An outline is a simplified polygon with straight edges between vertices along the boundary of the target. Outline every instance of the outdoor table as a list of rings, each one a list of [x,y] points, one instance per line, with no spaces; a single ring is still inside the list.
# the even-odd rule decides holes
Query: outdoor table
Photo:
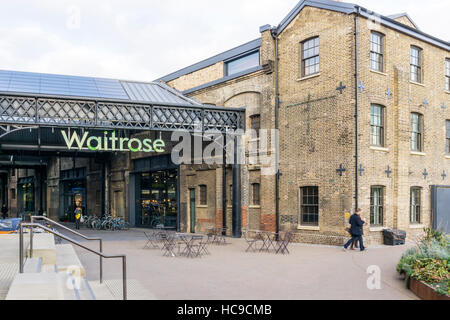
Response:
[[[185,234],[181,233],[177,233],[176,236],[179,239],[178,244],[179,245],[178,250],[178,254],[180,255],[184,255],[187,257],[195,257],[200,255],[202,251],[207,252],[207,250],[204,246],[204,245],[201,241],[202,239],[203,241],[203,236],[199,235]],[[184,250],[180,250],[182,245],[186,246],[185,247]],[[201,240],[199,244],[194,243],[199,240]],[[197,248],[197,251],[194,250]]]
[[[265,251],[269,252],[271,249],[272,247],[276,252],[276,248],[274,243],[275,239],[273,239],[274,234],[276,237],[276,233],[265,231],[261,231],[259,230],[254,232],[256,232],[256,238],[262,241],[262,245],[259,251]]]

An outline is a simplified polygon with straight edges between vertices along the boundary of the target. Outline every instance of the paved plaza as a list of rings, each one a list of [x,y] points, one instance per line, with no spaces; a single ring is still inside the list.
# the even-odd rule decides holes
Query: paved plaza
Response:
[[[368,251],[362,253],[358,251],[345,252],[339,247],[298,244],[289,245],[290,255],[278,255],[271,253],[246,253],[247,244],[244,239],[236,239],[226,238],[229,244],[225,246],[211,245],[209,248],[211,255],[193,259],[182,257],[164,257],[159,249],[143,249],[146,239],[142,229],[134,229],[124,232],[99,231],[82,229],[81,232],[89,236],[101,236],[104,240],[104,252],[108,254],[123,253],[127,255],[128,277],[138,281],[158,299],[194,300],[199,299],[211,300],[216,299],[254,299],[258,300],[273,299],[293,300],[300,299],[362,299],[367,300],[390,299],[419,299],[405,287],[404,282],[396,272],[395,267],[399,259],[408,246],[389,247],[385,246],[369,247]],[[79,257],[87,272],[88,280],[97,280],[99,276],[98,257],[76,247]],[[381,271],[381,289],[370,290],[367,286],[367,270],[368,266],[378,266]],[[104,262],[104,279],[121,279],[121,266],[119,261],[110,260]],[[87,244],[95,249],[97,243]]]

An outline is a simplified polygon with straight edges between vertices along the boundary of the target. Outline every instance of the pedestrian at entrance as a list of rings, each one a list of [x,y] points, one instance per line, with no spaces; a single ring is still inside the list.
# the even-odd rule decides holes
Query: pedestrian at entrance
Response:
[[[8,213],[7,215],[8,209],[5,204],[3,204],[1,210],[2,218],[5,219],[8,217]]]
[[[359,242],[360,251],[364,251],[365,249],[363,242],[362,236],[363,232],[363,225],[365,221],[361,219],[361,215],[362,211],[361,209],[357,209],[356,213],[351,216],[349,221],[351,226],[350,231],[352,237],[345,245],[343,250],[347,250],[349,246],[357,241]]]
[[[75,226],[78,231],[80,228],[80,222],[82,214],[82,208],[78,206],[77,207],[75,210]]]

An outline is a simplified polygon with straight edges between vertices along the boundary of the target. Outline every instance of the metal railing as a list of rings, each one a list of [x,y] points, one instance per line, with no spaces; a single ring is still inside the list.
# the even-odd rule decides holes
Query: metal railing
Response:
[[[127,294],[126,271],[126,255],[106,255],[93,249],[89,248],[78,242],[70,238],[40,224],[36,223],[21,223],[20,226],[19,261],[19,272],[22,273],[24,272],[23,238],[23,228],[25,227],[30,228],[30,234],[34,233],[33,232],[33,228],[40,228],[47,232],[57,236],[77,246],[82,248],[103,258],[109,259],[116,258],[122,258],[122,268],[123,290],[123,300],[127,300]],[[30,257],[32,251],[30,245]]]
[[[44,220],[51,224],[63,229],[69,232],[86,240],[91,241],[99,241],[99,252],[102,253],[102,249],[103,247],[101,238],[91,238],[86,236],[67,227],[59,223],[44,216],[31,216],[31,223],[35,223],[35,220]],[[103,265],[102,256],[99,257],[100,269],[99,268],[100,275],[100,283],[103,283]],[[30,258],[32,258],[33,250],[33,229],[31,229],[30,232]]]

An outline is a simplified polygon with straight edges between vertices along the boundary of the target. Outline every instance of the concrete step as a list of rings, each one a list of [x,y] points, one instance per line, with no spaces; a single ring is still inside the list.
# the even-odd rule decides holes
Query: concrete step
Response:
[[[27,258],[24,264],[24,273],[40,273],[42,268],[42,258]]]
[[[58,272],[65,272],[69,270],[74,276],[78,276],[83,278],[86,276],[86,272],[77,255],[72,245],[70,244],[59,244],[55,246],[56,248],[56,264]]]
[[[63,294],[63,300],[80,300],[77,292],[75,288],[76,286],[73,278],[71,274],[60,273],[56,273],[56,276],[58,281],[58,285]]]
[[[135,279],[127,279],[127,300],[156,300],[156,298],[152,292],[143,287],[141,283]],[[122,279],[108,279],[103,281],[104,283],[112,294],[115,300],[123,300],[123,292]]]
[[[95,296],[96,300],[116,300],[116,299],[106,284],[102,283],[101,285],[99,281],[89,281],[88,283]]]
[[[41,272],[44,273],[56,273],[58,272],[55,264],[43,264],[41,268]]]
[[[45,233],[36,233],[33,237],[33,258],[42,258],[42,264],[56,264],[56,248],[53,234]],[[30,250],[28,246],[27,253],[27,257],[31,256],[30,255]]]
[[[60,279],[56,273],[24,273],[22,274],[17,274],[14,279],[9,289],[6,300],[64,300],[64,291]]]

